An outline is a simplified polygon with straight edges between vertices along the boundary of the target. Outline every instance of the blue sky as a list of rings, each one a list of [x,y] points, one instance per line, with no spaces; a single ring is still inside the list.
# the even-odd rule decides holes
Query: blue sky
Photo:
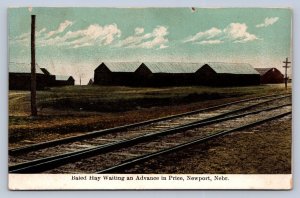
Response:
[[[93,76],[93,70],[103,61],[170,61],[203,62],[213,61],[250,63],[255,67],[275,67],[282,69],[282,61],[287,57],[291,58],[291,10],[287,9],[244,8],[210,9],[198,8],[194,10],[190,8],[133,8],[129,9],[113,8],[11,8],[9,12],[9,58],[11,62],[21,62],[30,63],[30,14],[36,14],[37,63],[42,67],[48,68],[50,72],[57,74],[72,74],[78,82],[80,75],[85,83]]]

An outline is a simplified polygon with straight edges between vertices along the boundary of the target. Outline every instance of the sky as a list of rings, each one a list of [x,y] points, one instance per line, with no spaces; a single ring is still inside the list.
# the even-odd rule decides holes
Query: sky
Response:
[[[132,61],[145,62],[157,61],[166,62],[222,62],[249,63],[256,67],[275,67],[283,71],[283,62],[286,57],[292,59],[291,42],[292,11],[290,9],[278,8],[191,8],[10,8],[8,16],[9,30],[9,62],[30,63],[30,27],[32,14],[36,14],[36,61],[39,66],[47,68],[51,73],[61,75],[73,75],[78,85],[80,77],[84,85],[93,77],[94,69],[102,62]]]

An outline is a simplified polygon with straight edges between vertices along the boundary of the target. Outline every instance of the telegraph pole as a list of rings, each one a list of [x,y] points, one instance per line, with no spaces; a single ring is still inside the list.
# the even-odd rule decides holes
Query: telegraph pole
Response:
[[[31,15],[31,116],[37,116],[37,112],[36,97],[36,73],[35,50],[35,15]]]
[[[288,79],[287,72],[287,68],[291,67],[287,65],[292,62],[287,61],[289,60],[288,59],[287,57],[285,61],[282,62],[286,64],[283,66],[285,69],[285,79],[284,77],[285,83],[285,88],[287,91],[287,85]]]

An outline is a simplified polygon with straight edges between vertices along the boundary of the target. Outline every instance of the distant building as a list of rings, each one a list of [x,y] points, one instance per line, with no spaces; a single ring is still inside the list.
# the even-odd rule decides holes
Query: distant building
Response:
[[[55,75],[53,75],[45,68],[40,68],[45,75],[45,76],[47,80],[46,85],[49,87],[51,87],[55,85]]]
[[[274,68],[255,68],[260,74],[260,80],[262,84],[270,84],[283,83],[284,81],[284,76],[278,69]]]
[[[72,76],[56,75],[55,78],[55,82],[54,86],[68,86],[73,85],[75,84],[75,80]]]
[[[196,73],[198,79],[199,84],[203,85],[216,86],[237,86],[256,85],[260,84],[260,76],[258,72],[249,64],[239,63],[230,63],[212,62],[210,63],[204,64]]]
[[[101,85],[132,85],[136,84],[135,80],[135,76],[134,73],[136,70],[141,64],[142,63],[134,62],[102,62],[94,71],[94,84]]]
[[[198,63],[172,62],[145,62],[141,63],[133,62],[106,62],[101,64],[94,70],[94,84],[99,85],[115,85],[138,86],[183,86],[198,85],[221,86],[233,86],[254,85],[258,85],[260,82],[260,75],[250,64],[224,63],[206,63],[208,64]]]
[[[196,84],[195,73],[198,69],[202,67],[203,64],[199,63],[194,63],[174,62],[143,62],[138,68],[135,72],[135,78],[137,81],[137,85],[146,86],[187,86],[191,85]]]
[[[45,68],[41,68],[42,71],[45,75],[47,79],[47,85],[48,87],[63,86],[74,85],[75,81],[73,77],[71,76],[57,75],[53,75]]]
[[[93,78],[91,78],[88,83],[87,85],[93,85],[94,83],[94,82]]]
[[[18,63],[9,63],[9,89],[12,90],[30,90],[31,84],[31,66],[30,64]],[[47,78],[40,68],[36,65],[36,87],[39,91],[40,90],[44,89],[47,84]]]

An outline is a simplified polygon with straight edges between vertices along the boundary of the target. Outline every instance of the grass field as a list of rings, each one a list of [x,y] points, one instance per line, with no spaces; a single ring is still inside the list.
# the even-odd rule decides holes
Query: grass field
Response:
[[[48,138],[55,138],[70,134],[74,134],[116,126],[183,112],[231,101],[249,97],[286,92],[283,85],[262,85],[264,86],[241,87],[218,88],[206,87],[176,87],[154,88],[113,87],[93,86],[75,86],[55,88],[44,91],[38,91],[37,95],[38,109],[39,116],[36,118],[30,118],[30,93],[25,91],[9,91],[9,135],[11,144],[20,140],[27,141],[35,137],[43,138],[37,141],[42,141],[45,135]],[[288,92],[291,92],[290,86]]]
[[[122,125],[198,109],[251,97],[281,93],[291,93],[291,85],[286,92],[283,85],[264,85],[262,86],[225,88],[197,87],[140,88],[120,87],[79,86],[55,88],[37,93],[38,109],[39,116],[34,118],[30,117],[30,93],[23,91],[9,91],[9,147],[14,148],[29,143],[36,143],[79,134],[83,134],[90,131]],[[202,144],[184,150],[175,154],[165,155],[148,161],[128,172],[135,173],[232,173],[277,174],[275,173],[287,174],[291,172],[291,118],[285,118],[281,121],[276,120],[257,127],[258,133],[239,133],[219,138],[215,141]]]
[[[226,98],[239,97],[247,95],[260,95],[285,92],[282,85],[266,85],[264,86],[245,87],[223,88],[199,87],[178,87],[156,88],[142,88],[120,87],[86,86],[76,86],[53,88],[47,91],[38,91],[37,98],[39,110],[42,114],[47,113],[43,110],[49,108],[51,109],[69,111],[84,111],[107,112],[114,112],[125,111],[144,107],[161,106],[173,104],[181,104],[206,100],[210,100]],[[21,91],[10,91],[9,96],[10,105],[9,107],[10,115],[28,115],[30,108],[30,97],[29,92]]]

